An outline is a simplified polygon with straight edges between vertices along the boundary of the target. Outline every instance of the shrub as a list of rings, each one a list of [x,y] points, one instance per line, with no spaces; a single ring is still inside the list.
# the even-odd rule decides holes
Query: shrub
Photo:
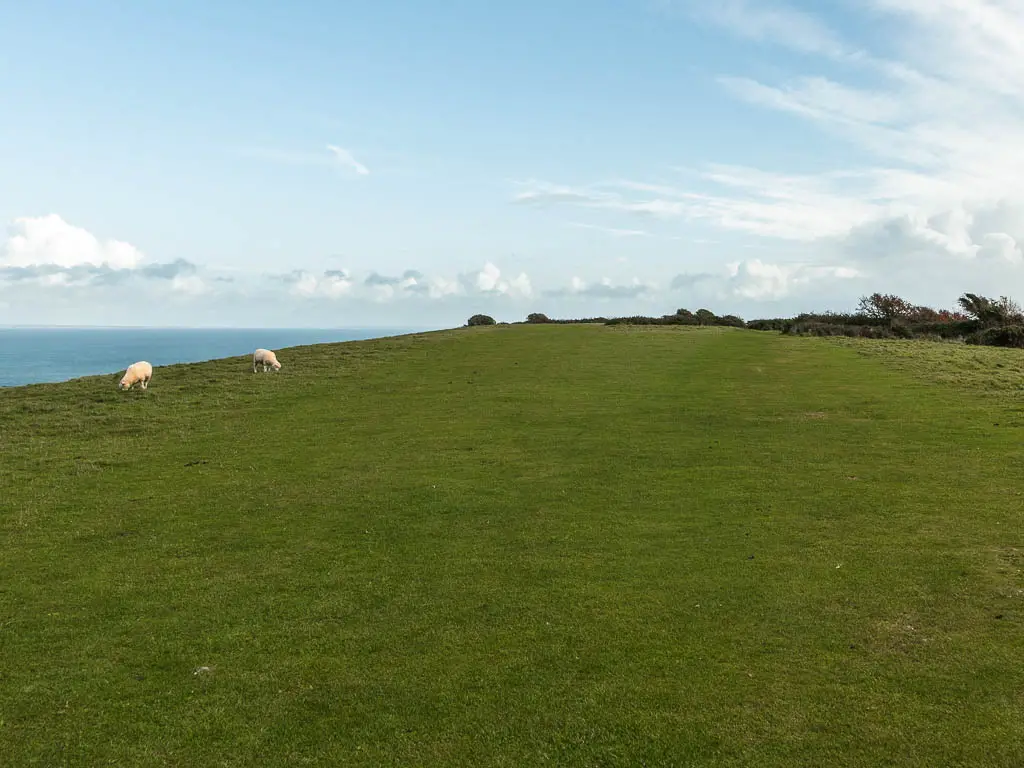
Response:
[[[979,330],[980,326],[979,321],[962,319],[943,322],[932,322],[916,323],[909,326],[917,336],[936,336],[942,338],[957,338],[966,336]]]
[[[733,315],[726,315],[718,318],[717,323],[719,325],[731,327],[737,327],[742,328],[746,326],[746,324],[740,317]]]
[[[938,322],[940,319],[940,313],[932,308],[925,306],[913,306],[907,314],[907,320],[914,323],[929,322]]]
[[[696,319],[700,325],[712,325],[717,319],[714,313],[707,309],[701,308],[694,313]]]
[[[495,325],[495,321],[494,318],[483,314],[478,314],[471,316],[467,322],[467,326]]]
[[[917,308],[897,295],[887,295],[875,293],[870,296],[861,297],[858,308],[860,314],[891,323],[898,318],[909,317]]]
[[[796,335],[823,336],[841,336],[867,338],[892,338],[901,331],[881,325],[863,325],[844,323],[834,323],[814,321],[787,321],[782,328],[783,334]]]
[[[758,319],[747,322],[745,326],[749,329],[764,331],[781,331],[790,321],[784,318],[774,318],[772,319]]]
[[[968,337],[968,343],[1003,347],[1024,348],[1024,325],[1008,325],[999,327],[988,328],[977,332]]]
[[[802,313],[790,320],[798,322],[822,322],[827,323],[859,326],[863,325],[878,326],[887,325],[889,321],[885,318],[873,316],[861,313],[841,313],[828,311],[826,312]]]
[[[676,322],[680,324],[693,325],[698,323],[698,321],[694,314],[685,308],[679,308],[675,314]]]
[[[1024,315],[1019,304],[1006,296],[1002,296],[997,299],[993,299],[970,293],[964,293],[957,301],[966,314],[987,326],[1012,325],[1018,325],[1024,322]]]
[[[877,339],[893,338],[893,334],[892,330],[883,326],[873,325],[875,326],[860,326],[860,336],[864,338]]]
[[[890,328],[890,330],[895,338],[909,339],[913,339],[916,334],[902,322],[893,322]]]

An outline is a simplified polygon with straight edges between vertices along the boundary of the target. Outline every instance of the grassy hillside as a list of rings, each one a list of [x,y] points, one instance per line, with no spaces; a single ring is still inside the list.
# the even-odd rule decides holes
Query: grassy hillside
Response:
[[[1024,763],[1024,560],[1021,396],[1007,384],[999,397],[978,396],[989,380],[942,359],[893,363],[883,349],[725,329],[501,326],[283,350],[281,374],[253,375],[247,357],[156,369],[149,391],[118,392],[116,375],[0,391],[0,749],[3,765],[504,765],[1009,766]],[[1020,363],[1017,351],[988,349],[988,372]]]

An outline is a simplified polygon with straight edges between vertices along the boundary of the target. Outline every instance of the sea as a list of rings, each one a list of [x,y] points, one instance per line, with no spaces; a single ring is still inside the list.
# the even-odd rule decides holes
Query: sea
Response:
[[[260,347],[276,350],[292,346],[370,339],[429,330],[421,328],[258,329],[59,327],[0,327],[0,388],[37,383],[61,382],[84,376],[118,373],[137,360],[147,360],[155,366],[208,360],[247,354]]]

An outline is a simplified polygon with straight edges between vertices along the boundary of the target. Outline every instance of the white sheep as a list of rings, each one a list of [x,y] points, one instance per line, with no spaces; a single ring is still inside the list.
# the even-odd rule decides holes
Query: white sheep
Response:
[[[262,366],[264,372],[268,371],[268,366],[278,372],[282,367],[274,352],[263,348],[255,349],[253,356],[253,372],[256,373],[258,364]]]
[[[139,383],[142,389],[147,389],[150,380],[152,376],[153,368],[149,362],[145,361],[139,361],[129,366],[119,383],[119,389],[131,389],[134,384]]]

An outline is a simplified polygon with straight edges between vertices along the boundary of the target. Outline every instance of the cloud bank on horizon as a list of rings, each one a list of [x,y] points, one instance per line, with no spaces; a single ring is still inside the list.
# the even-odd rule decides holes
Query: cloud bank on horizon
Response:
[[[949,307],[962,291],[1024,296],[1024,72],[1017,64],[1024,45],[1024,6],[1012,0],[873,0],[832,9],[799,2],[660,0],[655,9],[633,9],[680,35],[711,39],[729,55],[699,49],[668,82],[700,81],[706,101],[693,100],[658,129],[626,123],[584,142],[590,124],[567,117],[553,124],[539,103],[534,121],[563,130],[543,139],[581,145],[557,154],[526,150],[543,145],[539,135],[514,132],[493,141],[467,123],[465,133],[441,146],[456,114],[428,100],[409,107],[404,121],[367,108],[362,127],[330,124],[299,134],[269,131],[235,156],[241,166],[205,168],[194,193],[213,187],[196,217],[206,224],[171,226],[172,210],[119,219],[126,199],[110,194],[84,206],[42,185],[22,204],[12,192],[0,196],[8,233],[0,238],[0,322],[117,322],[124,302],[144,294],[154,322],[267,323],[381,322],[446,325],[481,310],[510,321],[537,310],[555,316],[670,312],[681,306],[754,316],[853,306],[858,295],[876,290],[903,293],[916,302]],[[722,120],[761,138],[751,143],[710,142]],[[526,95],[509,86],[495,98],[541,100],[540,82],[518,71]],[[233,206],[230,196],[264,213],[210,217],[211,202]],[[653,131],[672,153],[643,154],[641,137]],[[469,76],[447,99],[471,110]],[[700,124],[691,138],[672,139],[686,119]],[[521,10],[524,20],[545,12],[529,2]],[[201,171],[167,168],[167,179]],[[624,73],[626,80],[652,74],[641,68]],[[359,140],[331,143],[347,130]],[[802,151],[788,134],[808,138]],[[173,232],[173,250],[161,232]]]

